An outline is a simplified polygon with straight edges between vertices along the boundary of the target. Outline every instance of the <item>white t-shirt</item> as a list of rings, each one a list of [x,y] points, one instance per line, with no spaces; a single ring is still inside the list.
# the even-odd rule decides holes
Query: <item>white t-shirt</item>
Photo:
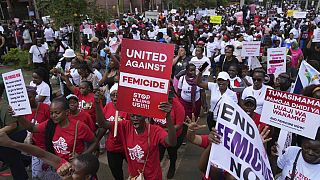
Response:
[[[155,38],[157,34],[157,33],[154,29],[151,33],[151,31],[148,31],[148,37],[151,39],[155,39]]]
[[[70,74],[72,77],[72,79],[75,84],[75,85],[79,86],[80,84],[80,76],[77,69],[73,68],[71,69],[70,70]]]
[[[207,44],[207,48],[206,57],[211,57],[212,55],[213,53],[214,55],[215,49],[219,49],[219,44],[216,43],[218,42],[208,42]]]
[[[210,59],[205,56],[204,56],[200,59],[199,59],[196,57],[191,58],[191,61],[190,59],[189,64],[191,63],[195,65],[196,66],[196,70],[197,69],[203,64],[206,62],[208,62],[209,65],[203,73],[203,75],[207,75],[208,76],[210,75],[210,71],[209,71],[211,64]]]
[[[246,97],[251,96],[255,98],[257,103],[257,106],[255,112],[261,115],[264,102],[264,100],[266,93],[267,89],[273,89],[272,87],[268,86],[267,86],[263,84],[260,90],[254,90],[252,85],[244,89],[241,99],[245,99]]]
[[[221,94],[219,87],[217,83],[208,82],[208,89],[209,89],[211,94],[210,105],[210,112],[213,112],[214,119],[216,119],[221,101],[222,96],[226,96],[227,97],[234,101],[234,102],[238,103],[237,94],[229,89],[225,90],[227,91],[222,95]]]
[[[54,40],[54,36],[55,34],[52,28],[45,28],[44,31],[44,36],[47,42],[49,41],[53,41]]]
[[[43,63],[43,56],[44,58],[47,51],[46,47],[43,45],[40,47],[39,47],[36,45],[32,45],[29,51],[29,54],[30,52],[33,56],[32,61],[33,59],[33,63]]]
[[[42,102],[49,105],[51,104],[50,97],[50,88],[48,84],[43,81],[42,82],[41,84],[37,85],[31,81],[29,85],[37,88],[36,92],[37,92],[36,100],[39,101],[39,96],[44,96],[46,97],[44,101]]]
[[[94,69],[94,73],[98,79],[100,81],[102,78],[102,74],[96,69]]]
[[[233,55],[238,56],[236,57],[241,57],[241,50],[243,49],[237,49],[238,47],[242,47],[243,46],[243,42],[237,41],[236,41],[232,44],[234,44],[234,51]]]
[[[185,76],[181,76],[183,77],[180,77],[178,84],[178,89],[181,89],[181,97],[184,101],[189,102],[191,102],[191,90],[192,86],[187,83]],[[198,101],[200,98],[200,92],[201,88],[197,86],[196,92],[195,101]]]
[[[296,158],[298,151],[302,148],[295,146],[291,146],[285,149],[285,153],[280,155],[277,160],[277,164],[280,169],[282,169],[282,171],[281,176],[276,179],[280,180],[284,180],[287,176],[290,180],[294,162]],[[319,179],[320,175],[320,164],[310,164],[306,162],[305,161],[302,156],[302,152],[301,152],[298,158],[296,168],[296,174],[294,179],[297,180],[314,180]]]

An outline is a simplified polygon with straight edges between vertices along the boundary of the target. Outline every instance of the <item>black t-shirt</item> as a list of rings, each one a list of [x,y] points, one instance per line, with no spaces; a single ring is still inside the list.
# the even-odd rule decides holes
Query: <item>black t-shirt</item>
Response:
[[[232,64],[235,64],[240,65],[240,64],[237,58],[233,55],[231,60],[229,61],[225,59],[225,55],[221,55],[219,59],[219,63],[218,61],[217,66],[218,67],[222,70],[220,71],[224,71],[227,72],[229,68]]]

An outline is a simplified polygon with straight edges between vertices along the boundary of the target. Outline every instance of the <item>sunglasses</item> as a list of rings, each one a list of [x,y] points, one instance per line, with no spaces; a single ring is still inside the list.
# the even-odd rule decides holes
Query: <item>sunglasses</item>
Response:
[[[261,78],[252,78],[253,82],[258,81],[258,82],[262,82],[264,80]]]

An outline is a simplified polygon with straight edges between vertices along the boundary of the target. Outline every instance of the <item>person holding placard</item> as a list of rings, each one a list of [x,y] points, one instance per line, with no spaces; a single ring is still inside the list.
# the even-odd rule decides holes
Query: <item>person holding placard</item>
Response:
[[[122,145],[128,163],[129,179],[134,179],[138,178],[147,179],[162,179],[162,173],[160,165],[159,155],[159,145],[161,144],[165,146],[175,146],[177,139],[176,135],[176,131],[173,125],[170,114],[172,107],[171,103],[167,102],[164,102],[159,104],[158,108],[166,113],[166,117],[168,133],[162,128],[158,126],[146,123],[146,117],[140,115],[134,114],[130,114],[130,121],[122,121],[118,122],[117,131],[118,136]],[[100,106],[101,101],[99,92],[96,92],[95,99],[97,120],[100,127],[111,131],[115,130],[115,123],[113,122],[106,121],[102,110]]]
[[[123,170],[123,160],[125,160],[126,159],[125,154],[119,139],[119,137],[120,136],[114,137],[114,131],[110,130],[107,134],[107,138],[105,140],[105,147],[102,147],[107,151],[108,165],[114,178],[118,180],[122,180],[124,179]],[[111,122],[115,122],[117,97],[118,84],[116,83],[110,88],[110,92],[111,102],[110,102],[104,106],[103,111],[104,116],[106,120]],[[118,121],[129,119],[129,114],[125,112],[119,111],[118,114]],[[106,134],[107,130],[108,129],[103,129],[103,131],[99,133],[98,138],[98,139],[102,138],[102,136]]]
[[[94,151],[98,142],[94,134],[87,125],[80,121],[69,116],[69,107],[68,102],[65,97],[60,97],[53,100],[50,106],[50,119],[39,124],[34,124],[24,119],[25,118],[18,117],[19,123],[22,127],[24,127],[29,131],[35,133],[41,133],[45,135],[45,145],[46,151],[50,152],[58,156],[63,159],[70,160],[74,159],[78,155],[86,153],[90,153]],[[10,114],[14,115],[12,108]]]
[[[10,115],[8,111],[8,103],[3,99],[3,95],[5,91],[5,87],[3,82],[2,80],[2,76],[0,76],[0,132],[2,133],[6,133],[13,141],[17,141],[18,142],[23,143],[27,135],[27,133],[22,127],[18,125],[17,119],[11,116]],[[17,150],[10,148],[0,146],[0,161],[1,161],[7,165],[8,165],[11,171],[14,180],[28,180],[29,178],[21,158],[21,152]]]

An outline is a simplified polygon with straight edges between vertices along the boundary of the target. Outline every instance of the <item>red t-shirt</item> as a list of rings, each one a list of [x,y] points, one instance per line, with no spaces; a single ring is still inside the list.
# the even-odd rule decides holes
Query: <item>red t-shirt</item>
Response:
[[[91,117],[88,113],[84,111],[80,111],[80,113],[74,116],[70,114],[68,117],[69,118],[76,120],[78,120],[82,122],[88,126],[93,133],[95,130],[95,125]]]
[[[24,118],[29,121],[32,122],[33,122],[33,119],[36,118],[36,121],[35,124],[38,124],[43,122],[49,119],[50,117],[49,105],[42,103],[40,103],[38,109],[32,109],[32,114],[24,115]],[[32,136],[32,140],[34,145],[38,146],[40,148],[45,149],[45,141],[44,143],[45,138],[45,134],[43,133],[33,133]],[[38,110],[37,117],[35,117],[36,113]]]
[[[268,126],[266,124],[260,121],[261,115],[256,113],[255,112],[253,117],[254,118],[252,118],[257,127],[259,127],[260,124],[260,133],[262,131],[265,126]]]
[[[83,111],[82,110],[86,112],[90,115],[92,119],[94,124],[96,123],[95,107],[94,98],[94,93],[89,93],[89,94],[85,96],[81,94],[79,88],[75,86],[73,94],[74,93],[78,98],[79,100],[79,107],[81,111]]]
[[[130,121],[120,121],[118,125],[118,135],[120,136],[123,148],[125,152],[126,158],[128,162],[128,167],[129,175],[133,177],[139,175],[137,170],[142,171],[146,157],[149,151],[149,155],[144,172],[145,179],[152,180],[162,180],[162,171],[160,166],[159,151],[159,144],[166,146],[165,139],[168,134],[164,129],[158,126],[154,125],[150,125],[150,136],[149,134],[150,142],[150,148],[148,148],[148,128],[149,124],[146,124],[145,131],[141,134],[137,134],[135,129]],[[114,127],[114,123],[112,123],[112,130]]]
[[[180,102],[178,98],[173,98],[172,101],[172,108],[171,113],[170,113],[173,124],[175,125],[183,125],[185,117],[185,111],[183,106]],[[155,118],[153,119],[155,123],[155,124],[163,128],[166,128],[167,126],[167,124],[166,119],[159,119]],[[176,136],[179,137],[182,133],[183,129],[182,126],[181,127],[181,128],[176,131]]]
[[[53,143],[55,154],[61,158],[65,159],[69,159],[73,149],[75,132],[76,128],[76,123],[77,121],[73,119],[69,119],[69,124],[66,128],[62,128],[58,125],[57,124],[55,132],[54,134],[52,143]],[[94,138],[94,134],[87,125],[80,121],[79,120],[78,127],[78,132],[77,136],[75,152],[78,154],[82,154],[84,152],[85,148],[84,142],[92,142]],[[38,125],[39,133],[43,133],[45,132],[45,128],[47,124],[47,121]]]
[[[111,129],[108,134],[107,138],[105,142],[105,147],[107,151],[112,152],[124,152],[122,147],[121,140],[119,136],[114,137],[113,135],[114,133],[113,129]],[[107,121],[113,122],[115,121],[115,117],[116,110],[113,103],[111,102],[110,101],[103,109],[103,113]],[[118,116],[118,121],[129,119],[129,117],[128,113],[119,111]]]

